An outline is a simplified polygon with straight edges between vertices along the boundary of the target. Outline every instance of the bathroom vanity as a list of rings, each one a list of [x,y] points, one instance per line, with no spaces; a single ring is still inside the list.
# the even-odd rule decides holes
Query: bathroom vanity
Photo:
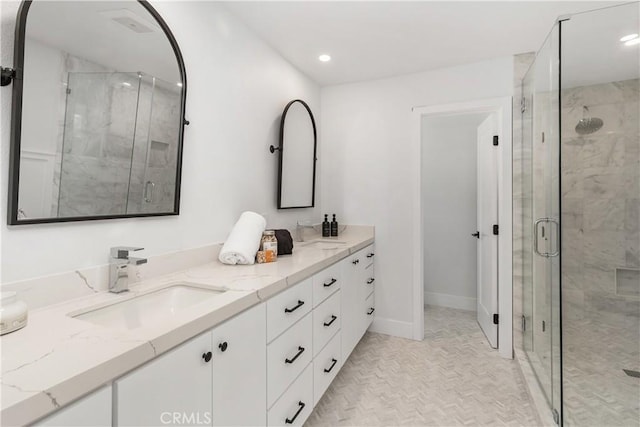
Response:
[[[302,425],[309,415],[373,320],[375,307],[373,227],[350,227],[340,238],[312,240],[296,244],[293,256],[280,257],[276,263],[247,266],[226,266],[217,261],[140,282],[124,295],[102,292],[35,310],[30,315],[29,325],[23,330],[2,337],[2,421],[3,425],[237,425]],[[167,311],[166,300],[183,309]]]

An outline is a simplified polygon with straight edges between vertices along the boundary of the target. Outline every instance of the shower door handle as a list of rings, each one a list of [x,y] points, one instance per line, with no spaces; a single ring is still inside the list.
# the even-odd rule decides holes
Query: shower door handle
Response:
[[[546,217],[537,219],[534,223],[533,231],[534,237],[534,250],[537,255],[548,258],[558,256],[560,251],[559,238],[558,240],[560,230],[558,221],[552,218]],[[551,239],[555,239],[554,252],[541,252],[539,249],[539,234],[538,230],[540,225],[544,223],[549,224],[553,224],[555,227],[555,238],[553,233],[550,236]],[[543,238],[545,229],[543,229]]]
[[[145,184],[144,194],[144,198],[145,202],[149,203],[153,202],[153,195],[155,187],[155,183],[151,181],[147,181]]]
[[[555,234],[550,234],[550,238],[554,241],[555,241],[554,251],[548,254],[548,257],[555,257],[559,255],[560,251],[560,225],[558,221],[552,218],[546,218],[548,219],[548,223],[553,224],[555,228]]]
[[[546,251],[545,253],[541,253],[538,248],[539,247],[539,243],[538,234],[539,236],[538,228],[541,223],[546,222],[546,218],[538,218],[534,223],[533,229],[534,245],[533,243],[535,253],[540,256],[545,257],[546,257]]]

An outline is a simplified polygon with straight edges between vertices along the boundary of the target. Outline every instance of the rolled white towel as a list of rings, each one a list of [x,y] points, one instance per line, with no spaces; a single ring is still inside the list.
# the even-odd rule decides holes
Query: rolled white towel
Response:
[[[219,259],[222,263],[229,264],[254,264],[256,254],[259,248],[263,231],[265,230],[266,224],[265,218],[254,212],[247,211],[243,212],[231,231],[219,254]]]

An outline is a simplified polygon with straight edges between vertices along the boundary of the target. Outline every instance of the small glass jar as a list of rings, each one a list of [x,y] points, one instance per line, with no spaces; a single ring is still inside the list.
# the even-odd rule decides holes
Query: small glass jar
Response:
[[[261,251],[265,251],[265,257],[267,260],[266,262],[274,261],[277,259],[278,247],[277,239],[274,230],[265,230],[262,237],[261,242]]]

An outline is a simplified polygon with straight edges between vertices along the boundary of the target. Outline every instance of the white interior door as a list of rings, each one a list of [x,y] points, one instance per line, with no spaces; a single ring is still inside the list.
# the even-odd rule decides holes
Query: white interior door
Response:
[[[494,135],[497,135],[497,121],[496,114],[492,114],[479,125],[477,132],[478,173],[477,180],[477,221],[479,233],[477,243],[477,319],[492,348],[498,348],[498,325],[494,323],[494,314],[498,314],[498,236],[493,233],[493,226],[498,224],[498,187],[497,164],[497,147],[493,145]]]

